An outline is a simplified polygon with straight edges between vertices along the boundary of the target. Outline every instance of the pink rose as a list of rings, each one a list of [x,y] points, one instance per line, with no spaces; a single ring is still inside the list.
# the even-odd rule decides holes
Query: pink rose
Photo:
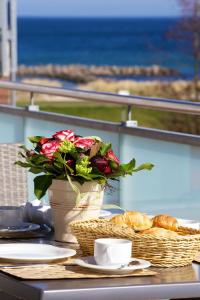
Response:
[[[73,142],[74,142],[75,136],[73,131],[69,130],[61,130],[63,131],[56,132],[52,137],[61,141],[67,140]]]
[[[107,159],[112,160],[118,164],[120,163],[119,159],[114,153],[112,149],[108,150],[108,152],[106,154]]]
[[[53,140],[55,141],[50,141],[43,144],[41,148],[40,154],[42,154],[49,158],[50,159],[54,158],[53,157],[54,152],[56,152],[58,150],[60,143],[61,142],[57,141]]]
[[[92,165],[98,168],[99,171],[104,174],[110,174],[112,171],[111,166],[110,168],[109,162],[106,158],[102,157],[95,157],[97,158],[93,158],[92,161]]]
[[[91,148],[95,141],[94,139],[89,137],[87,138],[81,137],[77,137],[74,142],[74,145],[77,147],[87,150]]]

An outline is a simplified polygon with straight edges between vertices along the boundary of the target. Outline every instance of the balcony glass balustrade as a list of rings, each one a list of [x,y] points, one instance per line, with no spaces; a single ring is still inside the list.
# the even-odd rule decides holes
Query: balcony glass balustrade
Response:
[[[105,202],[119,205],[123,208],[134,210],[144,211],[152,214],[162,212],[173,214],[175,216],[187,218],[200,219],[200,137],[191,135],[137,127],[128,127],[119,123],[115,123],[84,119],[81,118],[37,111],[29,111],[26,109],[0,105],[0,143],[12,143],[19,142],[26,143],[27,136],[38,135],[50,136],[53,132],[68,128],[77,132],[81,135],[94,135],[101,136],[104,140],[111,141],[116,152],[122,162],[126,162],[135,157],[138,164],[145,162],[152,162],[155,166],[152,171],[143,171],[127,177],[113,184],[113,190],[106,193]],[[33,200],[34,198],[32,181],[33,177],[30,174],[29,183],[29,200]]]

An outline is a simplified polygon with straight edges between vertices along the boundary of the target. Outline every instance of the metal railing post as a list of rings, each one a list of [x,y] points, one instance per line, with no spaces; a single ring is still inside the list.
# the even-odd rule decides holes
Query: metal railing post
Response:
[[[128,104],[127,107],[127,112],[125,117],[124,119],[123,112],[122,110],[121,117],[121,121],[122,125],[124,125],[130,127],[134,127],[138,125],[137,121],[136,120],[132,120],[132,104]],[[120,90],[118,93],[118,95],[125,96],[130,96],[130,92],[127,90]]]
[[[129,105],[127,107],[127,121],[131,121],[132,119],[132,107],[133,106]]]
[[[39,106],[37,105],[35,105],[34,100],[34,96],[35,96],[34,92],[30,92],[30,102],[28,106],[27,107],[28,110],[31,111],[39,111]]]
[[[137,120],[132,120],[132,105],[127,105],[127,119],[125,123],[122,123],[126,126],[131,127],[137,127],[138,125],[138,124]]]

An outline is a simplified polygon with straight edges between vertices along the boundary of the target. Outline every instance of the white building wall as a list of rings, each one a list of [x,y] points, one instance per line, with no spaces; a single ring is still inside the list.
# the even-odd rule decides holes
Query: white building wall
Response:
[[[11,77],[13,81],[15,78],[16,69],[17,65],[16,32],[16,0],[0,0],[0,76],[3,77]],[[10,15],[10,24],[8,24],[8,12]]]

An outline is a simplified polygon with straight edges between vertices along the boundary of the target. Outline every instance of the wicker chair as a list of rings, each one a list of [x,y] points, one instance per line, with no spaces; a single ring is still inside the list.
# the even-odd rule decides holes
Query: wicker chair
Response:
[[[23,203],[27,201],[28,192],[27,185],[27,170],[18,166],[14,165],[14,162],[19,159],[18,153],[20,144],[0,144],[0,206],[8,205],[11,206],[19,206]]]

